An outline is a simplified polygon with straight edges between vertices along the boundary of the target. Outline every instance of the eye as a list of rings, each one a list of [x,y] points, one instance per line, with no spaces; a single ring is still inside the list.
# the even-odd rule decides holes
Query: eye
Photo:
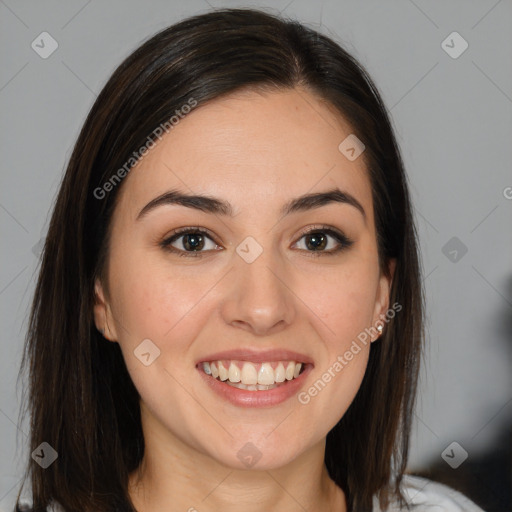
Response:
[[[214,241],[209,233],[203,229],[199,228],[192,228],[188,227],[177,230],[169,237],[163,240],[160,244],[161,247],[173,253],[179,254],[179,256],[192,257],[201,257],[203,252],[207,252],[218,249],[219,247]]]
[[[160,242],[160,246],[167,251],[186,257],[202,257],[205,252],[215,251],[221,249],[215,242],[211,234],[202,228],[190,227],[178,229],[167,238]],[[350,247],[354,242],[341,232],[328,226],[315,226],[308,229],[301,234],[299,240],[295,245],[300,245],[304,238],[303,247],[298,248],[308,253],[308,256],[332,255]]]
[[[303,238],[304,240],[303,247],[300,249],[312,253],[310,256],[331,255],[338,253],[343,250],[348,248],[354,243],[345,235],[339,231],[327,226],[315,226],[302,233],[299,240],[296,244],[300,244]]]

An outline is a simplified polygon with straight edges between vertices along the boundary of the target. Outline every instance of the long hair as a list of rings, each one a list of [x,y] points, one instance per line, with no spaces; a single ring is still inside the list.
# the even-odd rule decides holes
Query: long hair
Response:
[[[368,367],[358,393],[338,424],[327,434],[325,464],[332,479],[346,492],[349,511],[372,510],[372,496],[377,495],[384,509],[392,498],[402,499],[399,486],[405,470],[423,338],[423,304],[416,234],[403,163],[385,106],[366,70],[335,41],[297,22],[249,9],[222,9],[186,19],[152,36],[122,62],[99,94],[78,137],[57,196],[45,244],[28,327],[20,375],[28,373],[27,409],[30,413],[30,452],[46,441],[58,452],[58,459],[45,470],[30,458],[24,480],[31,483],[32,511],[42,512],[54,501],[68,512],[134,511],[128,492],[128,476],[140,464],[144,451],[138,394],[128,373],[118,344],[107,342],[93,325],[94,278],[104,276],[108,253],[111,218],[122,182],[118,186],[104,187],[114,173],[128,163],[134,152],[154,137],[155,131],[192,98],[199,106],[240,89],[282,90],[301,86],[331,104],[350,125],[353,132],[367,147],[363,155],[371,184],[381,271],[388,273],[389,258],[397,258],[389,303],[399,303],[404,310],[389,321],[380,340],[371,344]],[[17,510],[22,510],[19,491]]]

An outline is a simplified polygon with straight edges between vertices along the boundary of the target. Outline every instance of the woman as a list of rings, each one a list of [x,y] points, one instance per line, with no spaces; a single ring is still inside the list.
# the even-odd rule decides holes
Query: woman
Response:
[[[77,141],[54,208],[32,310],[23,367],[29,370],[32,459],[27,474],[32,486],[32,510],[97,511],[323,510],[350,511],[406,510],[406,503],[443,506],[442,510],[480,510],[460,494],[426,480],[404,475],[423,335],[423,301],[415,231],[404,169],[394,135],[380,96],[364,69],[333,41],[301,25],[252,10],[222,10],[184,20],[149,39],[120,65],[97,98]]]

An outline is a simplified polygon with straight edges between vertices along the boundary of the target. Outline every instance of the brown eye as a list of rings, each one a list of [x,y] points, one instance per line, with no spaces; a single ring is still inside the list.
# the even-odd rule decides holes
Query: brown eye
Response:
[[[189,251],[196,251],[204,249],[205,241],[203,235],[195,233],[189,234],[183,235],[179,238],[182,238],[182,245],[185,250]]]
[[[186,228],[177,231],[160,243],[162,248],[170,252],[177,253],[181,256],[190,256],[195,257],[202,256],[203,253],[218,249],[219,247],[213,240],[211,236],[206,231],[199,229]]]
[[[322,233],[313,233],[305,236],[307,248],[312,250],[325,249],[328,243],[327,237]]]
[[[332,255],[350,247],[354,242],[342,233],[330,228],[315,227],[308,230],[302,234],[297,245],[304,239],[304,246],[298,248],[310,253],[319,253],[317,254],[310,254],[315,256],[326,255]]]

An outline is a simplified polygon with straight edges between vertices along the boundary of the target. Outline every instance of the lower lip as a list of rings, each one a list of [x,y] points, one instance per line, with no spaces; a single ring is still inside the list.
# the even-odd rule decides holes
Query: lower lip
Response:
[[[287,400],[298,392],[312,368],[312,364],[307,364],[304,370],[298,377],[286,382],[287,383],[269,390],[250,391],[236,388],[208,375],[200,368],[196,367],[206,384],[216,393],[233,404],[240,407],[269,407],[277,405]]]

